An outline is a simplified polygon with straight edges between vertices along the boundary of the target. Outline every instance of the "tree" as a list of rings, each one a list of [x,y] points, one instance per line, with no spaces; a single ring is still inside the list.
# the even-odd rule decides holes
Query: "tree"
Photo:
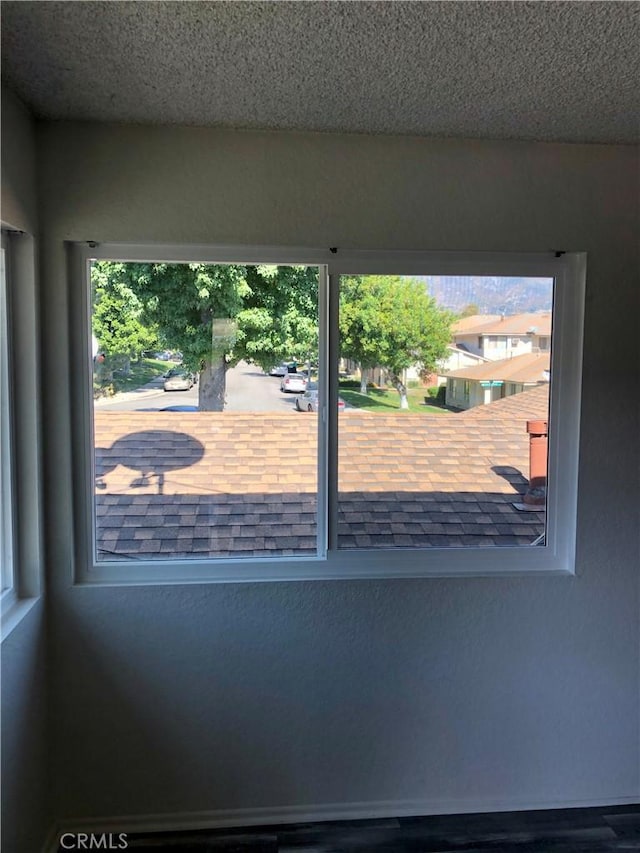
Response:
[[[400,409],[408,408],[407,392],[403,373],[411,366],[416,366],[423,372],[433,371],[439,358],[444,357],[450,338],[451,313],[438,308],[433,298],[429,296],[423,282],[399,276],[360,276],[343,278],[341,282],[340,315],[341,354],[358,362],[363,371],[378,366],[386,368],[400,397]]]
[[[138,358],[142,351],[155,345],[157,338],[154,330],[142,322],[143,306],[141,301],[127,284],[124,265],[99,261],[94,263],[91,276],[93,297],[92,331],[99,343],[100,349],[112,362],[115,357],[121,356],[125,361],[125,366],[128,370],[129,360]]]
[[[380,322],[379,309],[372,277],[353,276],[341,278],[340,297],[340,318],[339,322],[341,355],[354,361],[359,365],[361,377],[361,393],[367,394],[367,372],[380,363],[378,333]]]
[[[237,319],[237,336],[234,348],[235,361],[242,359],[253,362],[268,370],[280,361],[287,359],[316,361],[318,356],[318,275],[315,267],[262,265],[246,267],[246,280],[249,290]]]
[[[460,319],[477,315],[481,312],[480,311],[478,305],[474,303],[470,303],[464,306],[458,315]]]
[[[307,358],[317,353],[317,272],[314,268],[207,264],[122,264],[128,285],[144,306],[143,318],[149,325],[157,328],[159,337],[165,346],[182,351],[185,368],[200,372],[199,393],[199,409],[219,411],[224,409],[227,368],[244,359],[268,369],[284,358]]]

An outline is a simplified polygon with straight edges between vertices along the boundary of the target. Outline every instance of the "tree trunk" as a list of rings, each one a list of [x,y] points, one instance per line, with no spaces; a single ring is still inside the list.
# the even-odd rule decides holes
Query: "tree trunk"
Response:
[[[226,381],[226,372],[227,366],[224,356],[216,358],[215,363],[206,363],[199,376],[199,411],[223,411],[225,403]]]
[[[393,375],[393,383],[400,397],[400,408],[405,410],[409,408],[406,385],[402,381],[399,375]]]
[[[361,366],[360,370],[361,376],[361,382],[360,393],[366,395],[367,393],[367,375],[368,371],[367,368]]]

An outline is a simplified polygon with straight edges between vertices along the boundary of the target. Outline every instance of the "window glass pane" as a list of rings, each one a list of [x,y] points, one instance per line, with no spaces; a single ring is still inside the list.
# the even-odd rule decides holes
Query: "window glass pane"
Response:
[[[346,405],[339,417],[338,506],[338,548],[530,546],[544,544],[547,459],[553,278],[361,275],[340,277],[340,364],[339,395]]]
[[[216,558],[317,554],[317,418],[303,400],[309,380],[318,380],[318,271],[317,267],[210,264],[149,264],[94,261],[91,266],[96,547],[97,560]]]

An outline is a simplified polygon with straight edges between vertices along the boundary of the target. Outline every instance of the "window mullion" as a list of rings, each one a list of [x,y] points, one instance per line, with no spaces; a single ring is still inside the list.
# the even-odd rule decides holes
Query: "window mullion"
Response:
[[[327,432],[327,419],[328,379],[331,364],[329,356],[330,340],[329,307],[329,280],[327,265],[318,265],[318,383],[320,404],[318,408],[317,427],[317,445],[318,449],[317,468],[317,553],[320,558],[326,557],[329,538],[329,496],[331,477],[328,461],[330,445]]]
[[[328,357],[327,384],[323,416],[327,446],[327,455],[328,543],[329,550],[336,550],[338,539],[338,394],[339,336],[339,288],[340,276],[329,268],[328,285]]]

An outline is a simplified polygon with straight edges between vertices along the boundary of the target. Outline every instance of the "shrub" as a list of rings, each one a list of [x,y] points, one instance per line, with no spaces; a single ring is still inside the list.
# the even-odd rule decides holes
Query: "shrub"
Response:
[[[356,379],[339,379],[339,387],[342,389],[353,389],[359,391],[361,387],[360,380]],[[372,389],[377,387],[375,383],[367,382],[367,389]]]
[[[446,385],[440,386],[433,386],[427,389],[427,397],[439,404],[443,405],[445,404],[446,390]]]

